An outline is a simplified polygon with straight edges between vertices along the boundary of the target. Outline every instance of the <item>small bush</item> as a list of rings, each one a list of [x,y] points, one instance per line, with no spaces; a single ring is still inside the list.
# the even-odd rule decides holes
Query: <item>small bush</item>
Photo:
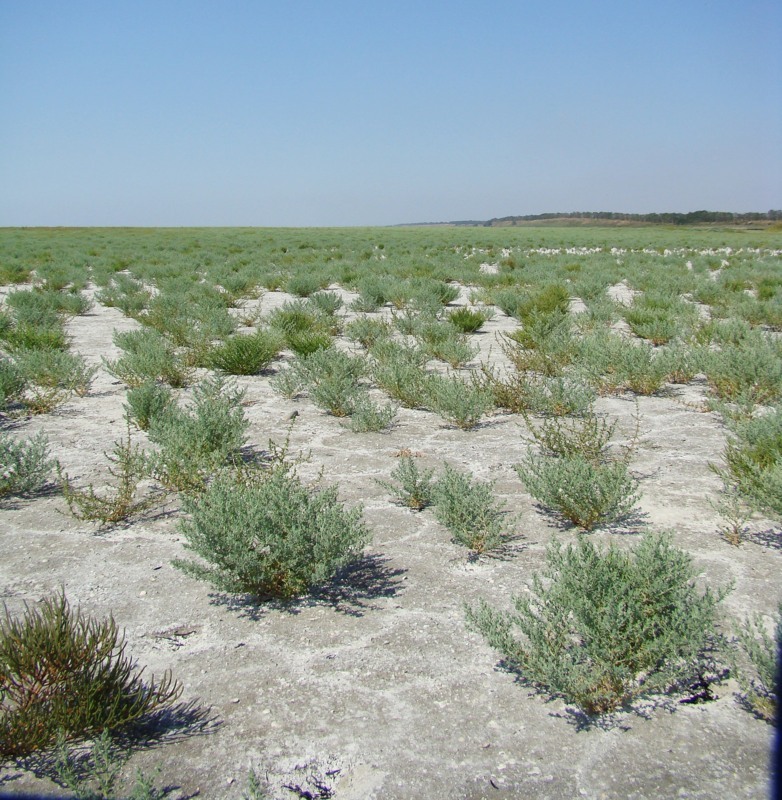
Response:
[[[178,354],[173,344],[163,335],[152,329],[140,330],[114,334],[114,341],[117,346],[125,350],[125,354],[115,361],[104,360],[104,365],[109,373],[133,388],[150,381],[159,380],[175,388],[186,386],[191,379],[192,370],[188,368]]]
[[[279,353],[282,343],[277,335],[268,331],[259,330],[249,335],[234,335],[210,351],[209,362],[212,367],[230,375],[255,375],[265,368]]]
[[[429,375],[425,384],[425,395],[423,402],[448,422],[463,430],[470,430],[477,426],[483,416],[494,407],[494,399],[491,391],[474,383],[469,383],[459,378],[436,375]]]
[[[559,697],[592,715],[615,711],[638,697],[706,683],[714,678],[707,661],[717,640],[714,624],[717,605],[723,595],[697,591],[691,557],[671,545],[670,536],[647,534],[631,553],[613,546],[601,552],[585,537],[564,549],[556,540],[547,550],[547,568],[534,576],[530,592],[512,599],[514,611],[498,611],[483,602],[467,612],[468,623],[501,653],[506,665],[518,672],[523,680],[544,692]]]
[[[530,453],[523,463],[514,467],[529,493],[543,505],[571,523],[588,531],[601,524],[608,524],[619,521],[629,515],[640,496],[637,492],[638,482],[628,472],[627,464],[623,461],[596,463],[579,454],[560,458],[554,458]]]
[[[731,424],[731,434],[724,453],[725,462],[728,467],[724,470],[716,469],[726,483],[735,484],[738,489],[752,504],[782,516],[782,407],[776,405],[766,412],[747,419],[740,419]]]
[[[434,469],[420,470],[414,458],[408,455],[402,455],[398,465],[391,473],[391,478],[398,482],[394,483],[378,480],[377,482],[404,505],[414,510],[419,511],[431,504],[434,490],[433,479]]]
[[[782,400],[782,345],[758,333],[749,335],[738,345],[726,345],[719,351],[710,353],[704,360],[704,368],[710,386],[718,398],[725,401],[750,406],[774,403]]]
[[[50,458],[48,440],[42,432],[29,439],[15,440],[10,435],[0,432],[0,499],[9,495],[22,496],[34,494],[44,486],[56,462]]]
[[[307,330],[299,332],[292,332],[286,335],[286,342],[289,348],[296,354],[300,356],[304,356],[311,355],[317,352],[331,348],[334,343],[334,338],[329,332],[321,330]]]
[[[136,499],[139,483],[147,474],[147,462],[144,452],[137,446],[132,446],[129,430],[127,440],[116,442],[112,453],[105,454],[110,463],[108,470],[115,483],[103,494],[98,494],[91,483],[86,490],[76,490],[67,474],[60,470],[58,472],[63,494],[72,515],[81,521],[96,521],[103,525],[111,525],[128,519],[150,508],[158,500],[154,495],[141,499]]]
[[[382,340],[387,339],[391,336],[392,332],[391,326],[386,321],[362,317],[352,321],[345,326],[345,334],[347,338],[360,343],[364,348],[369,349],[373,347],[376,343]]]
[[[738,678],[746,703],[757,715],[769,722],[774,723],[777,716],[778,702],[776,678],[777,674],[777,658],[782,649],[782,602],[778,608],[774,637],[769,635],[761,615],[757,614],[746,619],[737,632],[738,642],[746,663],[737,669]]]
[[[317,312],[327,316],[332,316],[342,307],[343,303],[342,299],[336,292],[317,292],[309,297],[309,303]]]
[[[534,427],[530,419],[525,417],[526,421],[534,439],[540,447],[542,454],[549,456],[566,457],[580,455],[589,461],[600,463],[608,460],[608,446],[616,428],[616,422],[610,423],[596,414],[590,413],[580,418],[572,418],[552,417],[544,419],[540,427]]]
[[[190,575],[207,580],[220,590],[253,594],[259,597],[288,599],[303,595],[313,587],[331,579],[340,568],[357,559],[371,536],[361,519],[361,508],[347,510],[338,502],[336,487],[316,490],[303,485],[292,470],[279,465],[266,472],[261,470],[239,477],[226,473],[219,475],[199,498],[186,501],[185,507],[191,517],[180,525],[190,548],[207,562],[175,561],[175,565]]]
[[[354,404],[349,425],[350,430],[356,433],[378,432],[387,430],[394,422],[398,409],[394,404],[388,403],[382,406],[374,404],[367,393],[361,392]]]
[[[0,357],[0,411],[8,410],[8,408],[21,402],[24,391],[27,385],[27,381],[24,375],[14,362],[6,358]]]
[[[59,389],[74,393],[81,397],[86,396],[98,370],[98,366],[88,366],[82,355],[60,350],[35,350],[23,349],[15,353],[16,366],[28,385],[32,384],[47,389]]]
[[[490,317],[488,312],[481,310],[473,310],[466,307],[461,307],[450,312],[447,317],[448,321],[464,334],[470,334],[479,330]]]
[[[349,416],[354,412],[359,399],[367,391],[359,384],[359,380],[366,368],[364,357],[355,357],[335,348],[319,350],[309,355],[300,357],[295,363],[293,368],[299,373],[303,387],[315,404],[337,417]]]
[[[127,402],[124,407],[127,415],[137,426],[141,430],[148,430],[153,420],[165,414],[168,409],[175,403],[171,389],[154,381],[148,381],[128,390],[127,397]]]
[[[201,492],[212,474],[237,456],[244,444],[248,424],[241,403],[244,394],[220,377],[204,379],[195,389],[193,395],[193,408],[189,411],[174,406],[158,417],[153,418],[149,430],[149,439],[159,446],[159,451],[150,457],[151,472],[164,486],[184,492]]]
[[[371,369],[372,378],[387,394],[407,408],[417,408],[424,404],[427,374],[423,367],[426,360],[426,354],[416,347],[410,347],[390,339],[379,341],[372,349],[373,362]]]
[[[23,617],[14,619],[6,608],[4,619],[0,620],[0,756],[21,757],[54,744],[59,734],[70,740],[88,737],[105,730],[111,731],[126,727],[176,700],[182,688],[167,672],[160,682],[144,682],[132,659],[125,652],[126,644],[112,617],[99,622],[71,609],[64,594],[43,600],[38,609],[27,608]]]
[[[572,377],[541,377],[530,380],[523,384],[524,392],[522,406],[538,414],[555,416],[578,415],[588,414],[596,399],[595,391],[588,385]]]
[[[470,476],[459,472],[446,464],[443,475],[435,482],[432,495],[435,516],[451,533],[454,539],[478,554],[497,549],[506,541],[509,535],[503,524],[503,510],[494,497],[491,483],[473,482]]]

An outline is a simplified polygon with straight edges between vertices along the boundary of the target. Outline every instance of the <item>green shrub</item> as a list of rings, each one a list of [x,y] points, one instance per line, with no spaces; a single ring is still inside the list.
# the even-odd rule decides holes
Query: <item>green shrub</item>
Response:
[[[335,416],[342,417],[352,415],[360,396],[366,393],[366,389],[358,383],[365,371],[365,360],[361,357],[355,357],[335,348],[321,349],[309,355],[299,357],[292,367],[300,376],[301,384],[315,404]]]
[[[24,391],[27,385],[27,380],[23,374],[12,360],[6,358],[0,357],[0,411],[5,411],[11,406],[15,405],[21,402],[23,397]]]
[[[337,293],[324,291],[313,294],[309,297],[309,303],[317,312],[327,316],[332,316],[342,307],[343,301]]]
[[[579,418],[567,417],[549,417],[544,419],[539,427],[535,427],[529,418],[525,416],[525,420],[535,441],[539,446],[543,455],[557,457],[568,457],[580,455],[590,462],[601,463],[608,460],[608,447],[617,425],[616,421],[610,423],[592,411]]]
[[[573,377],[558,377],[541,377],[526,381],[518,387],[524,391],[523,401],[519,406],[539,414],[556,416],[581,415],[589,413],[596,399],[595,391],[587,384]]]
[[[346,510],[338,501],[336,488],[314,489],[304,486],[292,470],[279,465],[268,471],[257,470],[240,477],[226,473],[219,475],[200,497],[186,501],[185,507],[191,517],[180,525],[189,547],[206,562],[176,561],[174,565],[191,575],[207,580],[220,590],[253,594],[262,598],[294,598],[331,579],[341,567],[359,558],[371,535],[362,521],[360,508]]]
[[[285,291],[291,294],[306,298],[322,288],[322,280],[319,275],[309,272],[297,272],[288,279],[285,285]]]
[[[737,675],[746,703],[753,712],[769,722],[774,723],[777,717],[778,702],[776,678],[778,665],[777,658],[782,649],[782,603],[779,603],[773,638],[769,635],[761,615],[757,614],[746,619],[737,632],[738,642],[746,663],[738,668]]]
[[[181,686],[167,672],[160,682],[144,682],[132,659],[125,652],[125,642],[112,617],[100,622],[85,616],[78,610],[72,611],[63,593],[43,600],[37,609],[27,608],[22,618],[12,618],[6,607],[4,619],[0,620],[0,756],[21,757],[53,745],[59,735],[71,740],[93,736],[104,730],[112,731],[124,728],[175,701],[181,693]]]
[[[349,424],[350,430],[356,433],[378,432],[386,430],[392,426],[398,410],[396,406],[390,403],[380,406],[374,404],[367,393],[361,392],[354,403]]]
[[[389,300],[389,283],[387,279],[379,276],[369,276],[360,280],[357,285],[358,297],[351,303],[350,308],[355,311],[362,312],[375,312]]]
[[[724,345],[721,350],[709,354],[705,359],[704,368],[710,386],[718,398],[725,401],[749,406],[779,402],[782,398],[782,345],[759,333],[754,333],[747,336],[738,345]]]
[[[364,317],[360,317],[352,321],[345,326],[345,334],[348,339],[359,342],[364,348],[369,349],[373,347],[376,343],[382,340],[387,339],[391,336],[392,332],[391,326],[386,321]]]
[[[494,399],[490,390],[472,382],[468,382],[456,377],[436,375],[427,375],[423,402],[448,422],[463,430],[470,430],[477,426],[484,415],[494,407]]]
[[[698,322],[698,314],[692,304],[686,303],[674,294],[659,292],[647,292],[635,298],[633,305],[624,312],[625,319],[635,335],[650,341],[654,345],[665,344],[677,337],[685,338]]]
[[[637,491],[638,482],[629,474],[626,463],[622,461],[607,463],[595,463],[580,455],[558,458],[529,454],[523,463],[515,468],[527,491],[543,505],[573,524],[586,530],[591,530],[600,524],[608,524],[619,521],[629,515],[639,498]]]
[[[467,336],[460,333],[456,327],[445,322],[433,320],[424,321],[419,325],[415,335],[420,342],[423,349],[429,357],[441,360],[456,368],[471,360],[476,355],[477,349],[470,342]]]
[[[782,516],[782,408],[778,404],[762,414],[746,419],[740,419],[731,423],[731,434],[724,452],[726,469],[717,471],[727,483],[736,485],[739,491],[755,505]]]
[[[31,438],[16,440],[6,433],[0,432],[0,499],[9,495],[20,496],[31,495],[38,491],[45,485],[50,474],[56,463],[50,456],[48,440],[42,432]]]
[[[124,407],[127,415],[137,426],[141,430],[148,430],[153,420],[165,414],[174,402],[172,391],[168,386],[159,384],[154,381],[148,381],[128,390],[127,401]]]
[[[708,656],[715,643],[715,612],[722,595],[697,591],[691,557],[671,545],[670,536],[647,534],[631,553],[612,545],[602,552],[585,538],[564,549],[556,540],[547,550],[547,568],[534,576],[530,592],[512,598],[514,611],[498,611],[482,601],[477,608],[468,609],[468,625],[485,636],[490,645],[500,652],[506,665],[519,673],[522,680],[548,694],[563,698],[591,715],[615,711],[639,697],[708,683],[712,676],[708,668]]]
[[[98,370],[98,366],[88,366],[82,355],[60,350],[50,350],[24,349],[16,352],[14,358],[18,369],[28,386],[32,384],[48,389],[60,389],[77,394],[82,397],[87,395]]]
[[[465,307],[461,307],[450,312],[447,317],[448,322],[455,326],[461,333],[468,334],[478,331],[490,317],[490,312],[482,310],[475,310]]]
[[[370,351],[372,356],[371,375],[376,384],[394,399],[399,401],[402,406],[409,408],[421,407],[425,402],[427,374],[423,367],[426,360],[426,354],[416,347],[411,347],[388,339],[379,341]]]
[[[150,457],[150,465],[153,476],[165,486],[183,492],[201,492],[212,474],[221,467],[238,457],[245,442],[245,435],[248,425],[241,402],[244,394],[220,377],[205,379],[195,388],[193,394],[193,406],[191,410],[173,407],[151,421],[148,438],[159,447],[158,452]]]
[[[231,337],[210,351],[209,360],[212,367],[230,375],[255,375],[265,368],[279,353],[282,343],[276,334],[266,330],[260,330],[248,335],[239,334]]]
[[[304,331],[294,331],[286,335],[286,342],[289,348],[295,353],[300,356],[304,356],[311,355],[317,352],[331,348],[334,343],[334,339],[331,334],[323,330],[306,330]]]
[[[42,324],[30,323],[18,323],[2,333],[2,338],[9,352],[14,353],[18,351],[43,350],[54,350],[63,351],[68,349],[69,345],[68,338],[62,328],[58,326],[47,327]]]
[[[126,352],[116,361],[104,360],[104,365],[109,373],[133,388],[150,381],[159,380],[175,388],[186,386],[191,379],[192,371],[178,354],[173,344],[164,336],[155,330],[146,328],[140,330],[114,333],[114,343]]]
[[[461,473],[446,464],[443,474],[434,484],[432,496],[435,516],[450,532],[456,541],[478,554],[497,549],[505,543],[509,535],[503,523],[503,508],[497,502],[493,494],[493,484],[484,482],[473,482],[470,475]]]
[[[433,479],[434,469],[419,470],[415,458],[409,455],[401,455],[398,466],[389,474],[397,483],[378,480],[378,484],[384,488],[404,505],[414,510],[419,511],[431,504],[434,490]]]

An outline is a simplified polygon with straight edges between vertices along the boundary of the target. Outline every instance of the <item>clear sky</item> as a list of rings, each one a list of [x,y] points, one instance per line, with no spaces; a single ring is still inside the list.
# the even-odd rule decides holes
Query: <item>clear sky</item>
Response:
[[[368,225],[484,218],[551,211],[762,211],[782,207],[782,4],[777,0],[533,0],[503,1],[257,0],[0,0],[0,225],[249,225],[272,226]]]

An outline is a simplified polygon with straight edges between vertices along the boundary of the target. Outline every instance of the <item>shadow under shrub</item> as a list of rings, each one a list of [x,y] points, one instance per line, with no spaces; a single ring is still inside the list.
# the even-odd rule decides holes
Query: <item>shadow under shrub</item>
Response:
[[[468,625],[485,636],[489,644],[500,652],[507,666],[520,674],[521,680],[577,706],[590,715],[606,713],[623,707],[639,697],[697,685],[702,688],[715,679],[713,657],[718,640],[715,630],[716,609],[725,593],[700,592],[694,584],[695,574],[690,556],[672,545],[669,535],[647,534],[631,553],[612,545],[600,552],[587,538],[565,548],[555,541],[547,550],[547,568],[534,575],[530,592],[513,598],[514,611],[498,611],[484,601],[467,611]]]
[[[250,594],[263,598],[290,599],[305,594],[314,586],[325,583],[342,567],[358,559],[370,538],[370,532],[362,521],[360,508],[346,510],[338,501],[336,487],[316,489],[303,485],[293,469],[287,464],[276,464],[269,469],[256,468],[240,473],[224,472],[215,479],[201,496],[184,500],[184,508],[191,516],[180,525],[189,547],[208,563],[177,559],[174,564],[188,574],[207,580],[220,590]]]
[[[144,682],[134,662],[125,652],[125,642],[112,617],[102,621],[94,620],[71,608],[63,593],[43,600],[38,609],[28,608],[21,618],[13,618],[6,608],[4,619],[0,620],[0,758],[18,757],[52,746],[60,735],[70,740],[88,737],[102,731],[123,728],[174,702],[181,694],[181,687],[167,672],[159,682]]]

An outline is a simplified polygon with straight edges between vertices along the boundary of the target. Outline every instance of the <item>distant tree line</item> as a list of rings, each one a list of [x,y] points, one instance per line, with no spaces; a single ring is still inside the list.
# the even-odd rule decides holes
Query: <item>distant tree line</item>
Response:
[[[714,223],[744,223],[762,221],[782,221],[782,210],[770,210],[766,212],[749,212],[745,213],[699,210],[693,212],[681,213],[671,212],[640,214],[601,211],[593,212],[571,212],[565,213],[557,212],[496,218],[480,223],[487,227],[512,224],[519,222],[529,222],[560,219],[577,219],[622,221],[676,225],[692,225]],[[477,224],[474,222],[462,222],[454,224]]]

